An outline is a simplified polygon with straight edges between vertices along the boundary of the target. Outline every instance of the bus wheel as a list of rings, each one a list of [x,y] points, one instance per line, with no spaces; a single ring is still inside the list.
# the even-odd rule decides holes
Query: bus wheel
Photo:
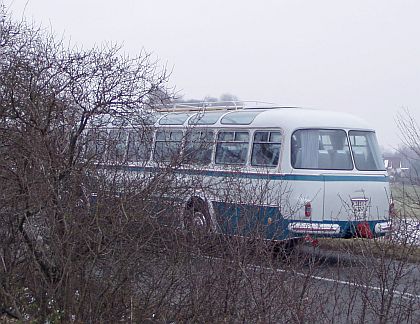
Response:
[[[275,242],[272,248],[272,255],[274,259],[279,259],[285,261],[290,261],[290,259],[294,257],[298,257],[299,251],[298,247],[302,244],[304,240],[301,238],[291,238],[293,239],[288,239],[283,241]]]
[[[210,232],[211,228],[210,214],[208,208],[206,204],[203,200],[196,198],[189,200],[184,213],[184,227],[190,232],[196,235],[199,234],[204,234]]]

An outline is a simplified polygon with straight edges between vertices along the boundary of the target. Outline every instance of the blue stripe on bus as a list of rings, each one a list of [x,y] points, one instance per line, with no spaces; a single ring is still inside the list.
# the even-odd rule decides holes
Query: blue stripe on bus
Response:
[[[182,169],[175,169],[175,172],[188,175],[198,175],[214,177],[234,177],[250,179],[271,180],[300,181],[320,181],[337,182],[341,181],[358,182],[388,182],[389,180],[388,176],[382,175],[317,175],[295,174],[274,174],[250,172],[240,172],[221,170],[204,170]],[[161,169],[157,167],[123,166],[118,166],[117,168],[129,171],[140,172],[155,172]],[[104,166],[112,168],[115,166]]]

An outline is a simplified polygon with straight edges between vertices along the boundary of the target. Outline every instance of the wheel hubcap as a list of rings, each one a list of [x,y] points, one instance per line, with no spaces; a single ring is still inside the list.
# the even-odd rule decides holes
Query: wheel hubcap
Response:
[[[203,213],[198,211],[195,211],[193,215],[192,222],[193,226],[197,228],[203,228],[206,226],[205,217]]]

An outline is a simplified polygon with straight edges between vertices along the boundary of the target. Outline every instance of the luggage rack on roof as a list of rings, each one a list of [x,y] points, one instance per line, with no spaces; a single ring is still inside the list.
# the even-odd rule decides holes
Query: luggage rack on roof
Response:
[[[226,101],[206,102],[187,102],[168,104],[157,108],[157,112],[194,112],[215,111],[232,110],[255,109],[264,109],[283,108],[273,103],[254,101]]]

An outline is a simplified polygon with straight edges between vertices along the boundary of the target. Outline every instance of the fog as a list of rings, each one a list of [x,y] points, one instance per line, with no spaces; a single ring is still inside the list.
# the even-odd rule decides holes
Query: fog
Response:
[[[283,1],[215,0],[211,1],[189,0],[168,1],[158,0],[139,1],[77,0],[70,1],[36,0],[5,0],[5,6],[15,19],[27,19],[43,26],[73,44],[87,48],[107,42],[122,44],[125,52],[134,55],[144,49],[152,53],[172,71],[170,82],[184,98],[204,99],[207,95],[216,97],[228,92],[244,100],[257,100],[288,105],[349,112],[362,117],[371,123],[377,131],[380,144],[388,149],[397,147],[400,141],[395,122],[396,115],[407,107],[416,119],[420,121],[420,97],[418,93],[420,82],[420,21],[418,17],[420,1],[360,1]]]

